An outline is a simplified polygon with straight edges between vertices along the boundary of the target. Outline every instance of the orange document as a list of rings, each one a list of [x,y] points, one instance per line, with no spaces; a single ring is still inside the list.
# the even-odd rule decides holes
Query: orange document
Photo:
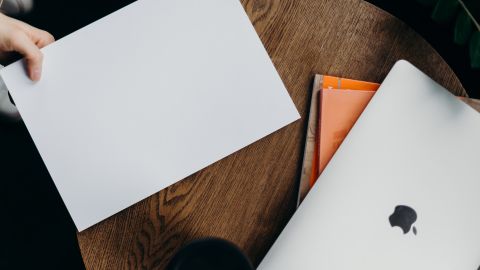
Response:
[[[320,131],[319,173],[321,174],[326,166],[333,156],[343,141],[366,107],[375,93],[375,91],[351,90],[345,90],[323,89],[321,92],[322,106],[321,110]]]
[[[363,111],[366,107],[380,85],[375,83],[352,80],[329,76],[324,76],[323,81],[323,89],[320,93],[319,112],[318,118],[319,124],[318,132],[316,133],[318,145],[316,145],[314,153],[314,161],[319,163],[313,164],[312,173],[310,180],[310,184],[312,187],[317,178],[323,171]]]

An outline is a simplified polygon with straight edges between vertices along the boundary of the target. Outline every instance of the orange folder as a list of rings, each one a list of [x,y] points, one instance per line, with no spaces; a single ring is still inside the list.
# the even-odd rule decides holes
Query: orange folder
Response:
[[[325,89],[321,91],[322,99],[320,130],[319,174],[321,174],[341,144],[368,104],[376,91],[349,90],[341,90]]]
[[[316,133],[316,142],[319,144],[315,147],[310,185],[312,186],[323,171],[366,107],[380,85],[375,83],[353,80],[330,76],[325,76],[323,82],[323,90],[320,91],[319,113],[318,117],[319,121],[319,127]]]

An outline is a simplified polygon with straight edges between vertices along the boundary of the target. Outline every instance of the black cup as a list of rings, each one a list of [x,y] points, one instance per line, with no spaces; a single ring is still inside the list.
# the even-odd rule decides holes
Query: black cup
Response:
[[[188,244],[179,250],[177,254],[173,257],[166,270],[253,270],[254,268],[247,257],[237,246],[230,242],[219,238],[206,238],[193,241]]]

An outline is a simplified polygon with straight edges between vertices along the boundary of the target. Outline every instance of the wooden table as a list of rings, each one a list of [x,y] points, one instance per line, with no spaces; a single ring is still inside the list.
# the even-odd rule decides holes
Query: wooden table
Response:
[[[313,74],[329,74],[371,81],[381,82],[397,59],[407,59],[457,95],[465,95],[462,85],[443,59],[418,35],[398,19],[362,0],[241,0],[243,5],[256,29],[297,107],[302,115],[303,119],[197,173],[78,235],[84,260],[88,269],[164,269],[172,255],[183,245],[193,239],[209,236],[222,237],[235,243],[246,252],[254,264],[258,265],[295,210],[295,202],[305,136],[306,120]]]

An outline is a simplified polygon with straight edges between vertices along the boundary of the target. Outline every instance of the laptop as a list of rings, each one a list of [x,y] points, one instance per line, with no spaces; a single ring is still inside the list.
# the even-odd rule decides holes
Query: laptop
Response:
[[[459,100],[416,68],[406,61],[399,61],[394,67],[305,200],[276,241],[258,268],[262,270],[297,269],[335,270],[358,269],[404,270],[408,269],[463,270],[478,270],[480,262],[480,114]]]

